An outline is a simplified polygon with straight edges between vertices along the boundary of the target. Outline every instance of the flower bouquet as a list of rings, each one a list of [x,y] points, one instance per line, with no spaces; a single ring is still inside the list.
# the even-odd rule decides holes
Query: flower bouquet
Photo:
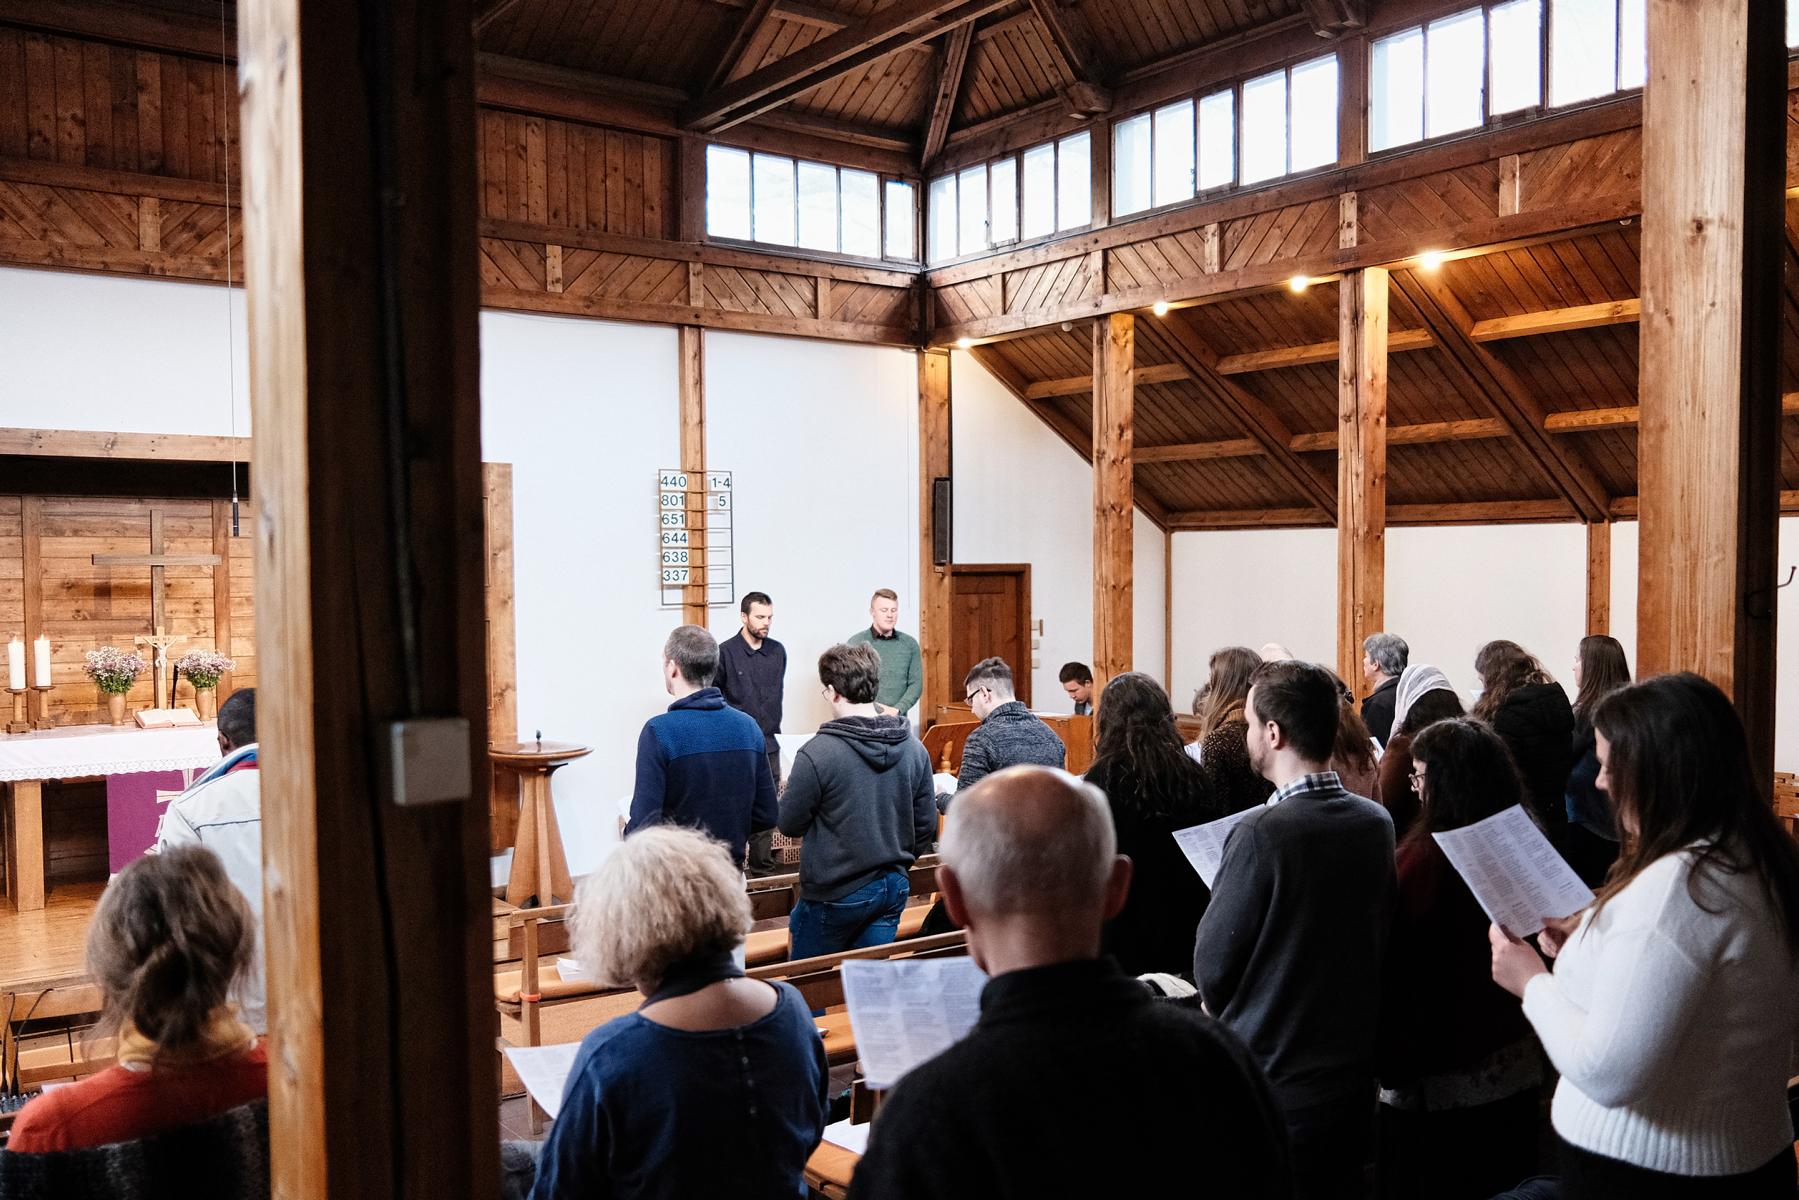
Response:
[[[113,725],[125,724],[125,697],[138,677],[146,669],[144,659],[137,652],[122,651],[112,646],[104,646],[99,649],[87,652],[84,670],[106,696],[109,717]]]
[[[213,650],[192,650],[181,656],[175,663],[177,673],[186,676],[194,687],[197,715],[203,720],[212,720],[216,714],[216,688],[221,676],[235,667],[234,660]]]

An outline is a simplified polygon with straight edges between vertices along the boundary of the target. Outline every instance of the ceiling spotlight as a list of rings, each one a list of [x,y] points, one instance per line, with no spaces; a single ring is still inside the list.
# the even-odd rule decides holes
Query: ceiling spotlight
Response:
[[[1060,326],[1061,331],[1066,332],[1072,332],[1074,328],[1073,322],[1069,321],[1063,321]]]
[[[966,350],[970,348],[974,345],[973,339],[968,337],[961,337],[956,341],[956,346],[961,349]]]
[[[1310,285],[1310,278],[1303,274],[1296,274],[1289,279],[1288,284],[1291,291],[1296,294],[1304,293]]]
[[[1432,250],[1425,252],[1419,256],[1419,266],[1426,271],[1437,271],[1445,260],[1442,252]]]
[[[1165,317],[1170,310],[1170,305],[1166,300],[1156,301],[1152,306],[1152,313],[1157,317]]]

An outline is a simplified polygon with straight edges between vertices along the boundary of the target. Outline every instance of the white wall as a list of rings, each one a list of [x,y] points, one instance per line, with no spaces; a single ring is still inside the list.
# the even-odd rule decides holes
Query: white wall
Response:
[[[632,790],[635,741],[642,722],[665,707],[658,650],[680,611],[662,609],[655,571],[655,472],[678,464],[677,338],[674,329],[486,311],[481,317],[484,458],[513,464],[518,707],[521,732],[592,745],[594,753],[557,772],[553,792],[571,872],[586,873],[616,839],[616,819]]]
[[[247,328],[243,292],[230,290],[230,334],[227,338],[227,296],[217,285],[9,268],[0,268],[0,426],[97,431],[221,436],[234,433],[249,435]]]
[[[766,336],[708,333],[705,338],[708,469],[732,471],[737,511],[735,538],[736,596],[755,589],[769,593],[774,603],[772,634],[789,652],[782,730],[807,733],[830,716],[815,669],[820,652],[867,626],[871,592],[885,585],[900,593],[900,627],[916,635],[920,562],[916,358],[910,351]],[[719,637],[731,636],[741,628],[738,605],[712,611],[711,627]]]
[[[1172,540],[1174,683],[1171,695],[1178,710],[1185,711],[1207,676],[1209,655],[1220,646],[1241,645],[1258,650],[1265,642],[1279,642],[1300,658],[1334,664],[1336,629],[1336,536],[1334,530],[1300,529],[1176,533]]]
[[[952,355],[954,519],[953,560],[965,563],[1030,563],[1032,618],[1043,622],[1031,683],[1033,706],[1051,712],[1069,706],[1056,675],[1065,661],[1092,662],[1092,468],[967,353]],[[1160,680],[1163,673],[1163,546],[1160,532],[1139,510],[1134,517],[1134,665]]]

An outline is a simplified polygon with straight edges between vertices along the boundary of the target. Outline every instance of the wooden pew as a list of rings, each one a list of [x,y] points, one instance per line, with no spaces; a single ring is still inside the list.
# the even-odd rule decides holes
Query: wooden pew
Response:
[[[924,732],[921,739],[937,772],[954,775],[959,772],[962,751],[967,739],[980,725],[963,706],[946,705],[939,709],[939,719]],[[1037,713],[1039,717],[1062,739],[1066,752],[1065,768],[1075,775],[1084,774],[1092,764],[1094,744],[1094,722],[1091,716]]]
[[[1774,810],[1781,822],[1794,836],[1799,837],[1799,779],[1793,772],[1774,772],[1773,798]]]
[[[91,1074],[113,1065],[114,1039],[89,1039],[88,1032],[102,1008],[99,987],[84,974],[33,981],[0,990],[0,1076],[10,1078],[16,1069],[20,1084],[28,1090],[49,1082],[63,1081]]]

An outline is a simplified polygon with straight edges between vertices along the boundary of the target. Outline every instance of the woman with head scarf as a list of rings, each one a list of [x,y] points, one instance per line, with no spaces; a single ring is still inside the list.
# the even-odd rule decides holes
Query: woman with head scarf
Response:
[[[1396,691],[1392,734],[1380,762],[1380,798],[1394,820],[1396,839],[1403,839],[1418,814],[1418,803],[1409,779],[1414,764],[1410,750],[1413,738],[1426,727],[1442,719],[1463,715],[1465,711],[1459,697],[1445,674],[1436,667],[1424,664],[1411,664],[1401,673]]]

